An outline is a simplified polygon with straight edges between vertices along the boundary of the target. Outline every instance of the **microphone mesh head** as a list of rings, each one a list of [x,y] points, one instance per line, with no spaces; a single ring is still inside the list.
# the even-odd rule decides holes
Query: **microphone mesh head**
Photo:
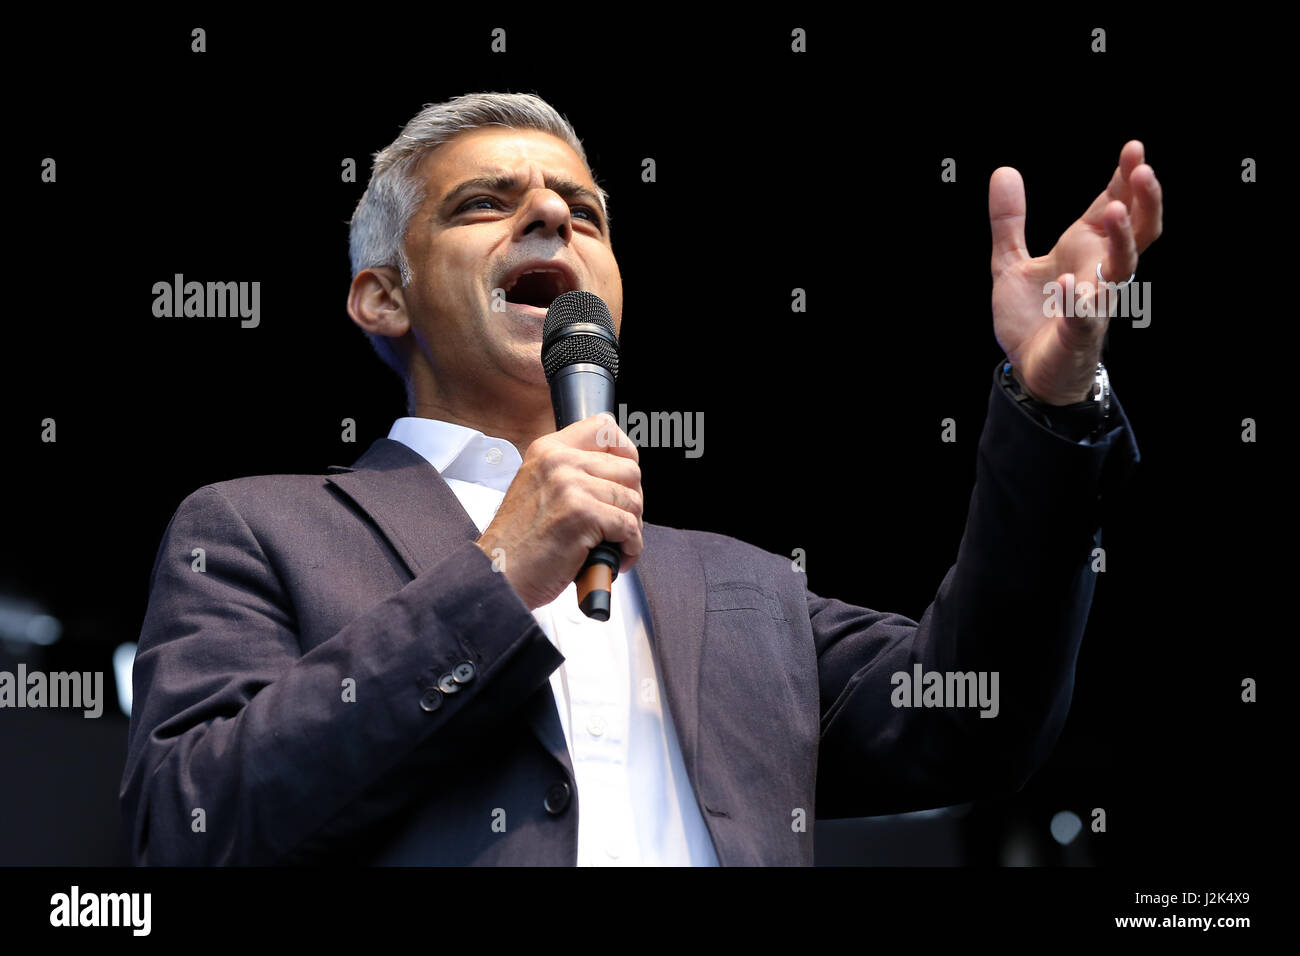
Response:
[[[552,303],[548,310],[543,327],[542,363],[548,381],[562,368],[575,363],[594,363],[604,368],[617,378],[619,362],[619,355],[616,332],[608,307],[598,295],[582,290],[574,290],[560,295]],[[607,336],[590,329],[583,329],[583,325],[595,325],[607,332]]]

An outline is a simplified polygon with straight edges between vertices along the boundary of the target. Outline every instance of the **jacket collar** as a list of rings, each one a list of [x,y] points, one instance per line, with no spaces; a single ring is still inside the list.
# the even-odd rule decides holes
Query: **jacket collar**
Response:
[[[477,540],[479,532],[452,490],[428,461],[402,443],[388,438],[379,438],[351,467],[329,466],[326,480],[344,492],[372,519],[414,577],[438,563],[467,541]]]

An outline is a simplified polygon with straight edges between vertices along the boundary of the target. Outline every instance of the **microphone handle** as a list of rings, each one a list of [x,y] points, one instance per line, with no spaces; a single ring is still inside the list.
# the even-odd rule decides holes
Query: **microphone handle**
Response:
[[[615,378],[610,371],[595,363],[575,363],[557,371],[550,381],[551,394],[557,430],[602,412],[615,414],[614,393]],[[603,542],[592,549],[575,579],[579,607],[586,616],[601,622],[609,620],[612,601],[612,585],[621,563],[621,548],[617,543]]]

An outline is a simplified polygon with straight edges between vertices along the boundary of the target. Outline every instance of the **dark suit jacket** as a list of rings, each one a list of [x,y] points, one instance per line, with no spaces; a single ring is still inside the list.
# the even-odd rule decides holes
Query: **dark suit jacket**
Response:
[[[548,677],[564,659],[475,542],[478,532],[437,470],[405,445],[379,439],[352,467],[332,467],[328,476],[255,476],[204,486],[184,500],[167,528],[152,573],[150,599],[134,665],[134,707],[120,800],[134,859],[143,864],[261,864],[336,861],[372,864],[573,864],[577,858],[579,796]],[[1122,483],[1139,457],[1127,419],[1116,399],[1113,429],[1095,447],[1072,443],[1033,421],[995,381],[977,456],[977,476],[958,556],[920,622],[816,596],[786,557],[719,535],[646,524],[639,574],[651,610],[654,652],[691,783],[722,865],[813,863],[813,819],[928,808],[1019,789],[1050,752],[1068,714],[1077,655],[1096,583],[1090,553],[1099,542],[1103,494]],[[998,671],[1000,714],[988,720],[975,708],[897,708],[890,676],[918,662],[928,671]]]

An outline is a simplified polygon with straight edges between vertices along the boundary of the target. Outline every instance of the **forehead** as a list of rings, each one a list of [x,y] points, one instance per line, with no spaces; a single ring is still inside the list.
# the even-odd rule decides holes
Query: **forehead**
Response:
[[[444,194],[462,180],[470,177],[494,174],[517,174],[531,180],[536,172],[557,174],[589,186],[595,185],[584,164],[575,151],[559,138],[540,130],[519,130],[502,127],[487,127],[461,133],[431,152],[422,163],[421,171],[429,188],[429,198],[433,199]]]

